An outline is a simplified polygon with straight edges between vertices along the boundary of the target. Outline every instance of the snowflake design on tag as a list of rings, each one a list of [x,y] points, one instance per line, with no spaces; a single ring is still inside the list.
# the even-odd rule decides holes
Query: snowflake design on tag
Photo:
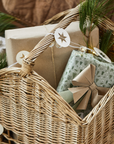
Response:
[[[62,47],[68,47],[70,44],[70,37],[68,33],[67,34],[67,30],[66,32],[65,30],[61,28],[57,28],[55,31],[54,35],[56,43]]]

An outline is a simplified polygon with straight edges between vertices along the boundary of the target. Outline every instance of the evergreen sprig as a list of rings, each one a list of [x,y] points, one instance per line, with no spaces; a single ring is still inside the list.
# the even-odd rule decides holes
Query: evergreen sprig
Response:
[[[23,21],[22,20],[7,14],[0,12],[0,36],[4,36],[4,34],[5,30],[18,28],[18,27],[22,26],[20,27],[26,27],[31,26],[29,24]]]
[[[0,35],[3,36],[4,36],[4,31],[8,29],[12,29],[17,27],[13,24],[12,24],[16,19],[16,18],[7,14],[0,12]]]
[[[87,38],[88,39],[87,44],[88,48],[89,47],[90,41],[90,34],[93,29],[100,24],[101,20],[103,21],[106,17],[105,17],[113,8],[113,4],[112,6],[113,0],[84,0],[86,1],[81,4],[79,13],[80,17],[80,28],[83,33]]]
[[[104,32],[100,39],[100,48],[103,52],[107,54],[108,50],[111,48],[114,43],[112,31],[108,30]]]
[[[7,63],[6,54],[4,53],[5,54],[1,53],[0,56],[0,69],[7,67]]]

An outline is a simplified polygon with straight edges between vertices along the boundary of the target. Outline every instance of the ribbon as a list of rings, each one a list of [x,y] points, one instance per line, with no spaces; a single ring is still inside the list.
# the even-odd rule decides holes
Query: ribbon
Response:
[[[85,110],[87,107],[91,94],[92,94],[91,101],[91,106],[94,107],[107,92],[110,89],[108,88],[95,86],[97,85],[94,83],[95,71],[95,66],[91,64],[89,65],[77,76],[73,79],[72,84],[75,86],[79,86],[77,87],[69,88],[69,89],[73,94],[74,103],[76,103],[83,95],[84,97],[80,103],[77,108],[79,110]]]

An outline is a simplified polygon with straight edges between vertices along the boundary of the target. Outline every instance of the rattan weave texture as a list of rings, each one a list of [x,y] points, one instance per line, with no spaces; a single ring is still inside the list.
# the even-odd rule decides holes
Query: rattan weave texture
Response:
[[[113,139],[114,123],[114,87],[113,87],[83,120],[78,116],[68,103],[66,103],[58,93],[49,85],[47,81],[31,69],[33,68],[34,62],[39,55],[49,46],[54,39],[53,35],[49,34],[40,41],[36,46],[30,53],[24,61],[21,69],[19,68],[8,68],[0,70],[0,124],[2,124],[5,129],[4,133],[0,137],[0,144],[10,143],[23,144],[38,144],[42,143],[49,144],[107,144],[112,144]],[[51,33],[53,33],[58,28],[66,28],[78,15],[80,5],[75,8],[71,10],[66,16],[56,27]],[[109,23],[105,23],[105,27],[108,29]],[[114,30],[113,24],[111,29]]]

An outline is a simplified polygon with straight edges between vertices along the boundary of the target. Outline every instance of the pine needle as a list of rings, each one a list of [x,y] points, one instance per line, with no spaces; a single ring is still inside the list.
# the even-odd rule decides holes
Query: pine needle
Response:
[[[109,52],[108,51],[114,43],[113,38],[113,36],[112,31],[108,30],[105,32],[104,33],[101,38],[100,41],[100,49],[105,53]]]
[[[106,15],[113,9],[112,2],[113,4],[113,0],[85,0],[85,2],[81,4],[79,12],[80,20],[80,28],[83,33],[87,38],[88,40],[88,44],[87,42],[88,46],[90,41],[89,38],[90,40],[90,34],[91,32],[95,27],[101,25],[99,26],[105,27],[105,24],[103,23],[106,19]]]
[[[4,53],[5,54],[1,53],[0,56],[0,69],[7,67],[7,63],[6,54]]]
[[[4,34],[5,30],[9,29],[18,28],[13,24],[12,24],[16,19],[12,16],[5,14],[1,12],[0,13],[0,35],[3,36],[4,36]]]

